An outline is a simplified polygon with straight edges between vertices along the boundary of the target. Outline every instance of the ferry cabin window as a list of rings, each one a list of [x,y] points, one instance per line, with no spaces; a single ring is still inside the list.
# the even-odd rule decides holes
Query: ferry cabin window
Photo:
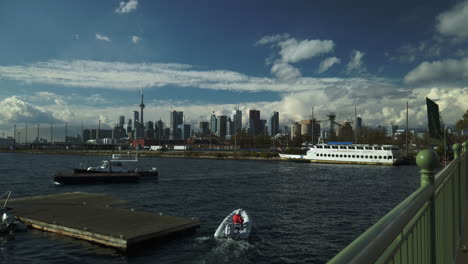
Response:
[[[341,146],[338,148],[342,149],[346,149],[346,146]]]
[[[372,150],[374,148],[370,147],[365,147],[366,150]]]
[[[315,146],[318,148],[323,148],[323,146]]]
[[[377,157],[380,159],[382,159],[382,156]]]
[[[388,159],[392,159],[392,156],[388,156]]]
[[[330,146],[324,146],[324,148],[329,149],[330,149]]]
[[[383,147],[384,150],[390,150],[390,148],[388,147]]]
[[[367,159],[368,157],[366,154],[365,158]]]
[[[398,150],[398,147],[394,146],[392,146],[392,150]]]
[[[356,147],[358,150],[362,150],[364,148],[362,146],[358,146]]]
[[[333,149],[338,149],[338,146],[332,146]]]

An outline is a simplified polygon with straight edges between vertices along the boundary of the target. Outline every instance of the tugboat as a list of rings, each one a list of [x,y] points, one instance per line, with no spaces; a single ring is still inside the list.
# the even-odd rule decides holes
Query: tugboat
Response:
[[[111,159],[103,160],[100,165],[94,167],[90,167],[86,169],[74,168],[72,174],[58,173],[54,176],[54,182],[57,184],[73,184],[96,183],[121,183],[136,182],[143,177],[149,177],[154,178],[158,177],[158,170],[154,167],[149,170],[142,170],[137,167],[138,162],[138,158],[136,155],[135,159],[129,160],[122,160],[120,154],[113,154]]]

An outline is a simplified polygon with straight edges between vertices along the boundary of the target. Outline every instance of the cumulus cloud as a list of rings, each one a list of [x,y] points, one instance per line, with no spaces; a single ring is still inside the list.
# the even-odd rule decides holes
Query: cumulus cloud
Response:
[[[111,39],[107,36],[97,33],[96,32],[95,36],[97,40],[108,41],[106,42],[111,42]]]
[[[363,56],[364,58],[365,53],[357,50],[354,50],[351,54],[351,58],[349,62],[346,67],[346,72],[347,74],[358,73],[362,73],[366,71],[366,68],[362,60]]]
[[[453,37],[457,39],[466,39],[468,36],[468,32],[466,29],[466,25],[468,25],[468,1],[466,1],[456,5],[451,9],[447,11],[440,14],[437,18],[437,23],[436,28],[439,33],[446,36]]]
[[[273,55],[267,59],[267,64],[272,64],[271,72],[278,78],[284,80],[290,80],[301,77],[301,74],[300,70],[291,64],[310,59],[317,56],[332,52],[335,45],[332,40],[305,40],[299,41],[294,38],[290,38],[289,34],[285,34],[269,35],[263,37],[255,43],[256,46],[270,44],[275,44],[271,47],[280,48],[278,55]],[[336,61],[330,65],[329,64],[327,69],[333,65]],[[331,61],[327,62],[331,63]]]
[[[39,107],[33,105],[28,102],[23,98],[18,96],[14,96],[3,99],[0,103],[0,109],[3,109],[0,112],[0,127],[8,127],[15,123],[44,123],[55,122],[60,121],[54,117],[52,113]]]
[[[396,85],[390,81],[382,78],[318,78],[302,77],[287,65],[277,66],[274,70],[287,76],[288,69],[294,78],[285,80],[277,78],[254,77],[232,71],[218,70],[200,70],[193,66],[181,64],[158,64],[106,62],[79,60],[66,61],[56,60],[17,66],[0,66],[0,78],[19,81],[29,85],[40,84],[56,85],[63,88],[102,88],[135,92],[135,87],[185,87],[216,90],[230,90],[249,93],[266,91],[278,94],[279,100],[260,102],[245,102],[241,109],[260,109],[263,118],[267,112],[280,111],[280,123],[285,124],[305,118],[310,114],[310,107],[314,104],[318,118],[324,119],[329,110],[337,113],[337,121],[341,122],[352,117],[355,103],[362,111],[365,125],[385,125],[391,121],[398,124],[401,113],[406,107],[406,101],[410,99],[410,106],[414,111],[412,126],[423,125],[426,120],[424,98],[429,95],[433,99],[439,99],[444,107],[454,101],[462,108],[467,109],[468,88],[435,86],[418,88],[411,90]],[[84,96],[74,95],[61,96],[46,90],[32,95],[28,100],[15,97],[14,103],[0,104],[1,109],[20,109],[34,109],[27,111],[18,111],[11,115],[11,110],[0,114],[9,116],[0,116],[1,122],[23,122],[24,119],[15,119],[14,116],[26,116],[17,112],[34,112],[33,110],[45,113],[45,118],[29,119],[32,124],[44,119],[47,124],[53,117],[59,122],[68,121],[78,123],[82,120],[96,124],[101,114],[111,126],[120,114],[129,117],[136,106],[131,104],[127,106],[116,103],[98,101],[94,103]],[[234,109],[235,105],[185,101],[151,102],[151,98],[147,98],[145,111],[148,117],[160,118],[168,122],[169,110],[172,106],[187,114],[188,120],[199,120],[200,113],[209,115],[212,110],[223,112]],[[444,108],[442,114],[446,123],[459,118],[463,111],[448,110]],[[101,98],[99,90],[88,94],[95,98]],[[2,101],[13,100],[6,98]]]
[[[419,65],[414,69],[409,72],[404,78],[405,83],[411,84],[432,83],[447,83],[460,81],[468,79],[468,57],[460,60],[450,59],[443,60],[439,61],[429,62],[424,62]]]
[[[301,75],[300,71],[291,65],[287,63],[279,62],[280,63],[275,63],[272,68],[271,71],[277,78],[284,80],[288,80],[295,79],[301,77]]]
[[[293,38],[278,42],[281,49],[279,53],[282,57],[282,61],[289,63],[295,63],[304,60],[309,59],[318,55],[324,54],[332,51],[335,45],[333,41],[329,40],[304,40],[299,42]]]
[[[260,45],[264,45],[274,43],[287,39],[290,37],[289,34],[285,33],[284,34],[270,35],[265,36],[263,37],[255,43],[256,46]]]
[[[138,1],[136,0],[128,0],[130,1],[126,2],[123,1],[119,3],[119,7],[115,9],[115,12],[121,14],[129,13],[135,10],[138,6]]]
[[[319,68],[317,72],[320,73],[322,73],[326,71],[330,68],[335,64],[339,64],[341,61],[339,58],[335,57],[329,57],[327,58],[321,62]]]
[[[134,44],[138,44],[141,40],[141,38],[137,36],[133,35],[131,39]]]

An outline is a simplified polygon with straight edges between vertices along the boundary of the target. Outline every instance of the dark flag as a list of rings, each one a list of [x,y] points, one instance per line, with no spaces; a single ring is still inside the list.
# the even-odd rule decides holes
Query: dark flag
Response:
[[[439,112],[439,108],[437,104],[428,98],[426,96],[427,114],[428,118],[428,122],[429,136],[434,139],[441,140],[443,139],[443,134],[442,134],[440,118]]]

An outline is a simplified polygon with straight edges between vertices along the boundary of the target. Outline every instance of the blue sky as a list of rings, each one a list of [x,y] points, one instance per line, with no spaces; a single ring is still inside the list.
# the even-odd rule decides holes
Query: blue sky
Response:
[[[82,121],[88,126],[94,126],[100,118],[104,124],[113,125],[120,114],[130,118],[131,111],[138,110],[140,88],[145,88],[145,119],[168,121],[170,110],[184,111],[187,120],[194,124],[201,119],[207,120],[212,111],[228,115],[238,104],[247,116],[248,109],[259,109],[265,120],[275,111],[280,111],[280,122],[284,125],[309,117],[312,106],[320,120],[329,112],[336,112],[338,122],[353,118],[355,103],[366,125],[404,124],[406,101],[410,103],[410,122],[415,126],[424,126],[426,118],[424,97],[428,96],[438,102],[446,122],[455,122],[468,107],[468,34],[465,29],[468,24],[468,1],[277,1],[149,1],[145,0],[105,1],[33,1],[1,0],[0,5],[0,90],[0,129],[8,131],[14,124],[65,123],[77,125]]]

